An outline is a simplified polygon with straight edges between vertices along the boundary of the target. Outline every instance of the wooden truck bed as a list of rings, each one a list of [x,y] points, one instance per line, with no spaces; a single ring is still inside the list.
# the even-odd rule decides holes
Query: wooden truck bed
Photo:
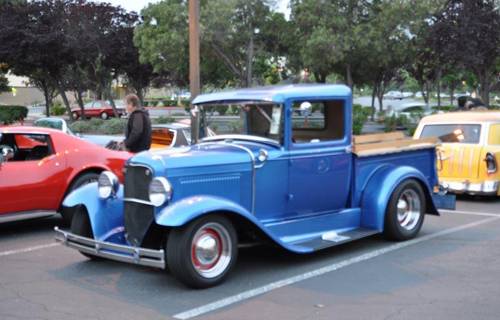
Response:
[[[438,143],[438,139],[434,137],[419,139],[413,139],[405,136],[403,132],[390,132],[388,133],[382,133],[362,135],[354,136],[353,141],[353,153],[360,157],[384,154],[389,153],[395,153],[426,148],[435,147]]]

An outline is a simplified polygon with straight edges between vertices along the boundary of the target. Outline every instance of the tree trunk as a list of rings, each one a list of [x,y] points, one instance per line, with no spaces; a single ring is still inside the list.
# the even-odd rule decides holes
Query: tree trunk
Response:
[[[141,106],[144,106],[144,89],[142,88],[138,88],[137,87],[136,92],[141,104]]]
[[[437,90],[438,108],[439,110],[441,107],[441,72],[440,68],[437,73]]]
[[[119,116],[118,112],[116,108],[116,105],[113,99],[111,91],[111,85],[108,85],[106,89],[105,90],[106,96],[106,100],[108,100],[113,110],[114,116],[118,118],[119,118]]]
[[[52,98],[50,95],[50,94],[49,90],[47,86],[44,86],[43,90],[44,94],[45,103],[46,107],[46,116],[49,117],[50,117],[50,110],[52,102]]]
[[[246,83],[245,87],[249,87],[252,85],[253,71],[252,69],[253,65],[254,45],[253,28],[250,31],[250,39],[247,50],[247,57],[246,78]]]
[[[484,103],[486,107],[489,107],[490,101],[489,95],[490,91],[490,79],[489,74],[487,70],[486,70],[484,71],[483,71],[479,78],[480,84],[480,94],[482,102]]]
[[[455,81],[452,81],[450,85],[450,105],[453,106],[454,102],[454,97],[455,91],[457,84]]]
[[[375,119],[375,114],[376,110],[375,105],[375,100],[377,93],[377,87],[376,83],[373,87],[372,93],[371,108],[372,108],[371,119],[373,122]]]
[[[63,100],[63,102],[69,115],[70,120],[73,121],[75,120],[71,111],[71,107],[64,88],[60,82],[58,82],[57,85],[59,93],[61,96]]]
[[[353,83],[351,65],[350,63],[347,63],[346,68],[346,81],[348,86],[353,90]]]
[[[75,92],[75,96],[78,104],[81,111],[81,118],[83,119],[87,119],[87,117],[85,115],[84,105],[82,93],[80,90],[76,90]]]

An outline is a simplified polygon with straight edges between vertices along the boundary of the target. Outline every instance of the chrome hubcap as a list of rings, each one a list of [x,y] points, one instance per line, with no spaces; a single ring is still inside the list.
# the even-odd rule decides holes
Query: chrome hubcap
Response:
[[[419,222],[421,214],[421,206],[420,199],[418,195],[414,190],[408,189],[403,192],[398,200],[397,205],[397,216],[400,226],[409,231],[413,230]]]
[[[212,222],[204,225],[198,230],[193,238],[191,249],[191,258],[194,268],[199,275],[205,278],[213,278],[219,276],[226,270],[230,263],[231,259],[231,243],[228,231],[221,224]]]

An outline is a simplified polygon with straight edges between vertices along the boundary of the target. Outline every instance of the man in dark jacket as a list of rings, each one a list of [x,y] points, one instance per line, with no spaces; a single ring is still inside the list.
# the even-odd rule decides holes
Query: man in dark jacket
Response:
[[[125,133],[125,140],[122,142],[127,150],[134,153],[140,152],[149,149],[151,145],[152,133],[151,123],[148,112],[142,108],[139,98],[135,94],[130,94],[125,97],[126,106],[129,117]]]

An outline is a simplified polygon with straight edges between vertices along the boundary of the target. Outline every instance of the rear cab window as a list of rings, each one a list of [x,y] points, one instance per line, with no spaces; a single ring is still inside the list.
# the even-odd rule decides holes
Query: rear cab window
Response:
[[[316,143],[323,142],[343,140],[345,136],[345,106],[343,100],[331,100],[329,101],[297,101],[292,104],[292,143],[297,144]]]
[[[481,132],[481,124],[437,124],[435,125],[425,125],[422,130],[420,138],[436,137],[443,143],[461,143],[476,144],[480,142]]]

